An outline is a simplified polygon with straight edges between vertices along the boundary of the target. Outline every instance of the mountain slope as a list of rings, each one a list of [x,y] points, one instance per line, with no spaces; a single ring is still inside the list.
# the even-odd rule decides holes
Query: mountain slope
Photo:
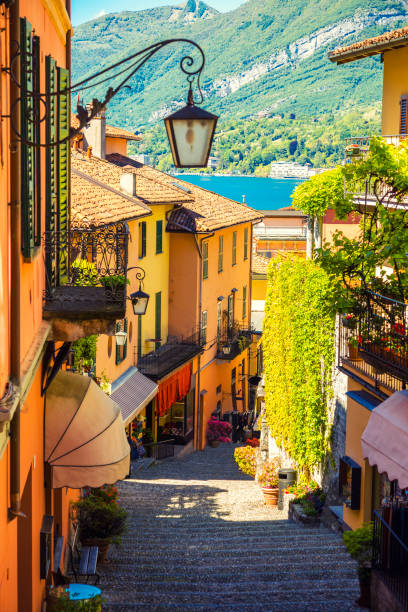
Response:
[[[331,64],[326,57],[329,49],[405,25],[408,21],[407,1],[403,0],[270,0],[250,0],[230,13],[219,13],[200,0],[189,0],[183,7],[167,6],[141,11],[109,14],[76,28],[72,47],[73,82],[150,44],[168,38],[190,38],[201,44],[206,54],[206,65],[202,82],[206,107],[227,117],[241,117],[266,116],[288,111],[308,117],[359,104],[367,105],[378,100],[380,95],[381,67],[378,58],[338,67]],[[108,116],[111,122],[132,129],[158,119],[185,102],[187,87],[179,68],[179,62],[184,53],[192,52],[188,44],[168,46],[146,64],[130,83],[130,89],[120,93],[109,105]],[[107,87],[103,85],[83,94],[84,102],[93,96],[102,97]]]

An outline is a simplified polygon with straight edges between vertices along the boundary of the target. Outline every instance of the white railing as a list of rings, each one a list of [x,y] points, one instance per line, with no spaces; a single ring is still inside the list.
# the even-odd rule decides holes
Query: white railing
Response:
[[[253,230],[253,234],[255,237],[262,238],[289,237],[297,238],[302,237],[306,238],[306,228],[302,227],[273,226],[259,227],[255,226]]]

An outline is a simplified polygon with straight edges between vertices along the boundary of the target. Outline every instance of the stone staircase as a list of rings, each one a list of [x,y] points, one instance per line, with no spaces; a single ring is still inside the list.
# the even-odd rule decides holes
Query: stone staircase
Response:
[[[129,510],[128,533],[124,536],[121,549],[109,551],[110,564],[101,567],[101,586],[105,603],[102,610],[110,612],[145,610],[190,610],[316,612],[344,612],[360,610],[354,603],[359,594],[355,565],[344,549],[341,537],[324,527],[304,527],[288,521],[285,514],[264,505],[261,491],[254,481],[239,473],[233,461],[231,444],[193,454],[179,460],[159,462],[120,484],[121,503]]]

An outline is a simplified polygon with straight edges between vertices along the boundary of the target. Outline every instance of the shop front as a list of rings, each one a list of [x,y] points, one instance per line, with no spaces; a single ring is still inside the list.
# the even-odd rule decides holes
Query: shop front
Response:
[[[159,389],[157,399],[156,419],[157,433],[157,441],[170,443],[180,445],[186,444],[193,439],[194,431],[195,393],[191,362],[179,370],[159,383]]]

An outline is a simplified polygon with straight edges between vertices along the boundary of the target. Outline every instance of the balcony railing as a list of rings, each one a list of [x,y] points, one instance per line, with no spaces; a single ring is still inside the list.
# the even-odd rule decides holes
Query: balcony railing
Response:
[[[260,227],[254,226],[253,233],[254,237],[258,237],[260,239],[274,239],[282,237],[286,238],[301,239],[306,239],[306,227],[298,226],[270,226]]]
[[[158,380],[162,378],[178,367],[187,362],[202,351],[201,332],[196,332],[188,337],[175,337],[169,336],[166,343],[162,345],[157,349],[144,355],[137,360],[137,367],[145,375],[154,380]]]
[[[254,330],[250,327],[241,326],[235,323],[232,327],[228,328],[220,337],[217,342],[217,350],[216,359],[232,360],[250,346]]]
[[[347,319],[346,315],[341,318],[339,330],[339,365],[344,368],[353,370],[374,382],[374,387],[380,391],[381,387],[392,392],[403,389],[408,379],[408,306],[403,303],[373,292],[366,292],[362,302],[361,315],[359,319]]]
[[[126,309],[128,242],[128,230],[125,224],[102,228],[71,229],[67,232],[50,232],[45,234],[44,241],[46,276],[46,287],[44,295],[44,317],[49,319],[58,318],[82,320],[87,319],[107,319],[112,320],[124,318]]]
[[[393,203],[393,197],[389,186],[383,183],[377,184],[375,190],[373,182],[367,181],[357,181],[350,184],[346,184],[346,193],[354,195],[361,198],[367,196],[368,200],[375,201],[377,197],[384,198],[386,203]],[[345,165],[364,159],[367,155],[372,137],[354,137],[345,139]],[[388,144],[397,146],[403,141],[408,139],[408,135],[386,135],[381,136]],[[408,204],[408,198],[403,198],[402,202]]]
[[[373,563],[372,561],[373,568],[380,572],[381,577],[387,587],[392,593],[401,605],[401,609],[408,610],[408,539],[406,536],[402,539],[401,533],[396,533],[378,512],[374,510]]]

